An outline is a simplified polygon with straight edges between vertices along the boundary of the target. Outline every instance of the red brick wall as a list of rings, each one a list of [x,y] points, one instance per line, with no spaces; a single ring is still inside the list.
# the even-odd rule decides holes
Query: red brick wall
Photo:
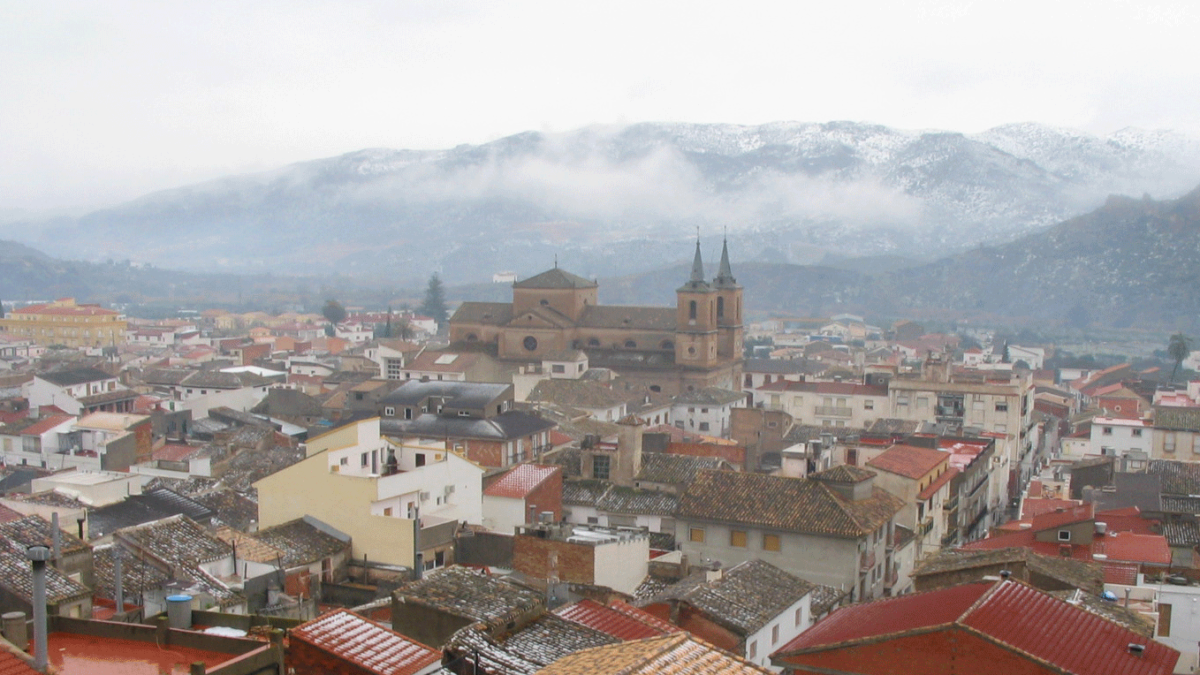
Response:
[[[553,511],[553,521],[558,522],[562,520],[562,501],[563,481],[561,468],[557,468],[553,474],[527,496],[525,503],[525,512],[528,513],[530,505],[536,505],[538,518],[542,512]]]
[[[467,458],[485,467],[494,468],[503,466],[503,444],[495,441],[467,440],[465,444]]]
[[[514,548],[513,565],[516,570],[539,579],[546,579],[550,570],[550,552],[557,552],[557,570],[560,581],[588,584],[594,584],[594,547],[586,545],[543,539],[529,535],[519,535],[514,538]]]
[[[294,670],[294,675],[326,675],[330,673],[336,673],[350,675],[358,674],[367,675],[374,675],[373,671],[355,665],[334,656],[303,641],[293,637],[287,649],[286,660],[287,667]]]

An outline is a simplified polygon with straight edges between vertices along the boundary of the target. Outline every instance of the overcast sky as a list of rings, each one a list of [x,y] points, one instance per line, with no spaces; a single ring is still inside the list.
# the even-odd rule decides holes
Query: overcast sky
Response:
[[[755,124],[781,120],[874,122],[901,128],[937,128],[974,133],[1005,122],[1035,121],[1104,134],[1128,126],[1175,129],[1200,138],[1200,61],[1195,48],[1200,2],[1101,1],[789,2],[470,2],[209,0],[195,3],[0,0],[0,214],[9,209],[81,208],[115,203],[158,189],[372,147],[435,148],[487,141],[529,129],[561,131],[596,123],[677,121]]]

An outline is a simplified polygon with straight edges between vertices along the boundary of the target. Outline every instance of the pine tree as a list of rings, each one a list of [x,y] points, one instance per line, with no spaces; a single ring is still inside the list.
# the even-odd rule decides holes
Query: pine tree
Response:
[[[419,310],[423,315],[433,318],[440,327],[446,323],[448,315],[444,294],[444,289],[438,274],[434,273],[429,280],[424,300]]]
[[[333,325],[339,324],[346,319],[347,313],[343,306],[337,301],[333,299],[328,299],[322,309],[322,313],[329,323]]]

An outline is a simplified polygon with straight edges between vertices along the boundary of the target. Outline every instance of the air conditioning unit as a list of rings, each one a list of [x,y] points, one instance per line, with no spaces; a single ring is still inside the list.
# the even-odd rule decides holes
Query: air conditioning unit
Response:
[[[430,500],[430,493],[427,491],[421,491],[419,494],[419,498],[422,502]]]

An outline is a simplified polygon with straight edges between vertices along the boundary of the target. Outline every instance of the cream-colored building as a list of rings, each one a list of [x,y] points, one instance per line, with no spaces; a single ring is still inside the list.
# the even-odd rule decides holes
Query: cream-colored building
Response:
[[[395,444],[380,436],[379,417],[345,425],[307,441],[305,459],[258,482],[260,527],[265,528],[310,515],[352,536],[355,557],[388,564],[412,567],[415,561],[414,520],[419,513],[421,524],[419,547],[427,570],[451,563],[453,535],[459,522],[482,523],[482,468],[439,445]]]
[[[100,347],[124,344],[126,340],[127,322],[122,313],[92,304],[78,304],[74,298],[63,298],[49,303],[24,307],[11,311],[8,316],[0,320],[0,330],[14,336],[25,338],[43,345],[63,345],[74,348]]]

